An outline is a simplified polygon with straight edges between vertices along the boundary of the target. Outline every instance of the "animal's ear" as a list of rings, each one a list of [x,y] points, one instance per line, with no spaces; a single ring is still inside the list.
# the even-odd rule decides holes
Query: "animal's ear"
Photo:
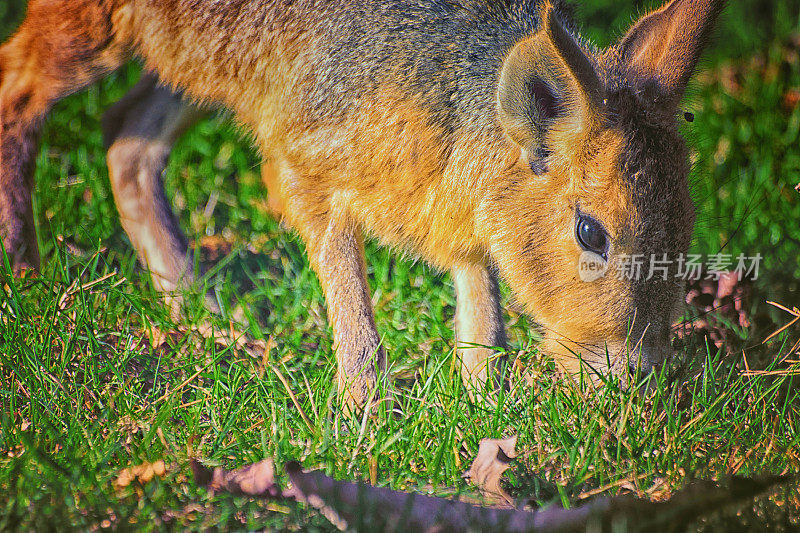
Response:
[[[651,96],[656,101],[675,108],[679,103],[693,70],[710,35],[714,23],[724,6],[724,0],[673,0],[661,8],[641,18],[615,46],[632,73],[636,85]]]
[[[499,119],[509,137],[522,147],[531,159],[531,165],[536,171],[536,158],[545,156],[544,138],[548,129],[558,120],[569,120],[573,129],[590,128],[599,115],[604,97],[604,90],[591,59],[576,39],[566,31],[551,6],[547,4],[542,13],[542,26],[539,32],[515,45],[505,60],[500,75],[498,90],[498,105]]]

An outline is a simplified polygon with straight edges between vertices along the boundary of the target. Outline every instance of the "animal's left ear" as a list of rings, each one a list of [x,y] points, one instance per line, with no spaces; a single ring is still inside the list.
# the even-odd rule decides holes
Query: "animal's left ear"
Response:
[[[665,6],[641,18],[627,33],[616,46],[624,61],[632,72],[636,85],[660,104],[677,107],[709,36],[714,23],[724,6],[724,0],[673,0]]]

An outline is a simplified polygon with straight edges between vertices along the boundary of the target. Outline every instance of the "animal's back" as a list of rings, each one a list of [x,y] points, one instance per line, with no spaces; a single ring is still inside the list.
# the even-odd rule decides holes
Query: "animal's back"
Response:
[[[191,95],[230,105],[245,116],[262,106],[262,99],[280,99],[281,103],[301,110],[308,120],[331,122],[344,119],[360,99],[380,90],[399,91],[430,107],[437,121],[451,128],[493,121],[496,85],[503,58],[517,41],[536,30],[539,1],[511,0],[365,0],[348,2],[309,0],[271,0],[255,2],[244,0],[131,0],[137,48],[165,80],[189,88]]]

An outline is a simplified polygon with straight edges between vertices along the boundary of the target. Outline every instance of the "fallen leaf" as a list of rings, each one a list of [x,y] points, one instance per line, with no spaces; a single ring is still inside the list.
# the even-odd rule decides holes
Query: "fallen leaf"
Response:
[[[126,468],[120,471],[117,478],[113,484],[118,488],[124,488],[130,485],[135,479],[141,484],[145,484],[149,482],[155,477],[163,477],[166,473],[166,466],[163,460],[159,460],[153,463],[147,462],[132,467]]]
[[[511,460],[518,456],[515,448],[517,440],[517,434],[503,439],[484,439],[480,441],[478,453],[469,470],[464,476],[472,481],[479,489],[486,499],[492,503],[510,507],[514,507],[514,501],[508,493],[501,487],[500,482],[503,473],[509,468]]]

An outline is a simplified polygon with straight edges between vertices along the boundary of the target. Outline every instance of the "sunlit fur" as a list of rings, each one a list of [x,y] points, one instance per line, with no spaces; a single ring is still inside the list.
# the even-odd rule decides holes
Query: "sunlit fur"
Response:
[[[407,0],[366,2],[135,0],[33,0],[21,29],[0,51],[1,181],[9,190],[26,189],[39,125],[52,103],[137,54],[164,80],[202,102],[222,102],[254,135],[263,156],[272,163],[265,176],[286,222],[300,233],[326,294],[337,350],[340,386],[354,402],[366,402],[386,359],[372,317],[361,242],[361,232],[452,272],[459,283],[459,341],[491,345],[504,340],[493,274],[495,268],[546,332],[543,349],[553,352],[569,370],[576,370],[574,351],[600,370],[623,371],[631,362],[626,353],[640,344],[646,370],[661,361],[668,351],[670,314],[680,293],[677,283],[617,280],[613,274],[589,284],[578,279],[577,263],[581,250],[575,239],[575,209],[600,219],[611,236],[611,262],[622,253],[678,253],[687,251],[694,213],[688,192],[686,148],[677,133],[675,108],[722,2],[678,0],[643,20],[613,49],[597,52],[564,28],[563,16],[548,3],[517,0]],[[21,251],[30,201],[2,196],[0,214],[4,244],[19,261],[37,261]],[[526,84],[530,80],[541,82],[556,104],[539,108]],[[484,378],[488,348],[465,364],[465,374]],[[530,157],[546,155],[546,172],[533,174]]]

